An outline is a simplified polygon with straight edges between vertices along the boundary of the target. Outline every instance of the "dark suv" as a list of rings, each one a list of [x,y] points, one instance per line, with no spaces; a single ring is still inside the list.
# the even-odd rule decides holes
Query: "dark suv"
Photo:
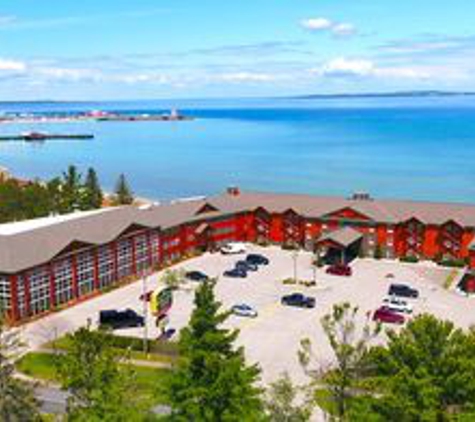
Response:
[[[299,293],[293,293],[293,294],[285,296],[282,297],[281,302],[283,305],[299,307],[306,308],[314,308],[315,306],[315,298],[311,297],[304,296],[303,294]]]
[[[127,309],[123,311],[112,310],[108,310],[100,311],[99,318],[99,322],[100,326],[109,327],[113,329],[117,329],[135,327],[141,327],[145,325],[145,320],[143,316],[141,316],[131,309]]]
[[[389,296],[393,295],[402,297],[411,298],[418,298],[419,296],[419,291],[405,284],[391,284],[389,288],[388,294]]]

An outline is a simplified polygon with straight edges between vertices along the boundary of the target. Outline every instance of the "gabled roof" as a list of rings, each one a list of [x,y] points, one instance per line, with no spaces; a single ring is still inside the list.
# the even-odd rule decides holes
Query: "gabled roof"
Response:
[[[342,209],[349,208],[379,223],[394,224],[416,218],[423,223],[440,225],[451,219],[463,227],[475,227],[475,205],[408,201],[382,200],[355,200],[338,197],[250,192],[242,192],[236,195],[224,194],[216,196],[156,205],[141,209],[133,206],[129,206],[37,220],[0,226],[0,273],[14,273],[50,261],[73,242],[96,245],[105,244],[115,239],[131,226],[166,229],[175,227],[186,222],[197,222],[262,208],[270,213],[282,213],[290,209],[306,218],[317,219]],[[204,208],[210,210],[203,214],[198,213]]]
[[[363,238],[362,233],[356,230],[349,227],[344,227],[344,228],[330,232],[318,239],[318,243],[326,241],[332,242],[345,248],[351,245],[357,241]]]

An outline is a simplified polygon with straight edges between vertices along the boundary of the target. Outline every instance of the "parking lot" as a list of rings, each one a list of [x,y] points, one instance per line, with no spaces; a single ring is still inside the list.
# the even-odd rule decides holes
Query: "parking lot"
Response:
[[[175,269],[200,270],[212,277],[217,277],[216,295],[226,309],[237,303],[245,303],[255,308],[259,314],[257,318],[231,316],[226,324],[230,327],[241,329],[238,341],[245,349],[249,362],[258,362],[262,368],[264,382],[273,380],[286,370],[298,382],[305,378],[298,362],[297,352],[301,338],[311,338],[318,357],[318,365],[326,366],[331,360],[332,354],[320,324],[320,318],[331,310],[333,304],[347,301],[359,307],[361,320],[365,320],[367,314],[380,306],[391,282],[407,282],[420,291],[420,298],[411,301],[414,305],[414,314],[429,312],[443,318],[450,319],[460,326],[467,327],[475,323],[475,300],[460,296],[454,291],[444,289],[443,284],[452,270],[440,268],[428,263],[414,264],[404,264],[394,261],[366,259],[358,259],[352,263],[353,275],[349,277],[327,275],[323,269],[314,270],[311,264],[312,254],[304,252],[285,251],[277,247],[265,247],[249,246],[249,251],[258,252],[269,258],[270,265],[260,267],[257,272],[252,272],[244,279],[222,277],[223,272],[233,267],[237,260],[242,259],[242,255],[207,254],[176,265]],[[23,335],[31,348],[36,348],[41,344],[85,324],[89,320],[95,325],[100,310],[133,308],[143,315],[144,305],[139,298],[143,291],[157,287],[160,274],[154,274],[148,278],[145,285],[140,281],[23,326]],[[197,283],[190,282],[174,294],[174,303],[170,313],[169,326],[178,330],[186,325],[192,311],[193,293]],[[306,309],[283,306],[280,302],[282,296],[295,292],[301,292],[316,299],[316,308]],[[143,327],[117,331],[125,335],[157,337],[159,333],[153,318],[148,316],[146,332]],[[283,285],[282,280],[293,276],[296,267],[298,279],[311,281],[315,278],[316,286]]]

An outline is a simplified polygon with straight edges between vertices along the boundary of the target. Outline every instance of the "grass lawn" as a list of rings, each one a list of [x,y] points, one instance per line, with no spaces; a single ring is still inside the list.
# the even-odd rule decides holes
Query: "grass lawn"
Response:
[[[132,366],[135,376],[137,387],[137,395],[140,402],[144,404],[144,407],[151,407],[158,404],[166,404],[166,401],[163,387],[164,382],[171,372],[167,369]],[[20,372],[37,379],[58,383],[58,378],[55,365],[55,359],[61,359],[61,356],[56,356],[50,353],[34,352],[30,352],[20,359],[17,364],[17,368]]]

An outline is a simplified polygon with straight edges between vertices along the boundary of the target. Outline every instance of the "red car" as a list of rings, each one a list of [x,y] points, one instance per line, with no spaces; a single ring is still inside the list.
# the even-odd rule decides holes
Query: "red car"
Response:
[[[373,320],[385,323],[404,324],[405,320],[404,316],[389,309],[383,306],[379,308],[374,312],[373,316]]]
[[[341,264],[336,264],[328,267],[326,271],[327,275],[328,274],[343,276],[351,276],[352,274],[352,270],[350,266]]]

